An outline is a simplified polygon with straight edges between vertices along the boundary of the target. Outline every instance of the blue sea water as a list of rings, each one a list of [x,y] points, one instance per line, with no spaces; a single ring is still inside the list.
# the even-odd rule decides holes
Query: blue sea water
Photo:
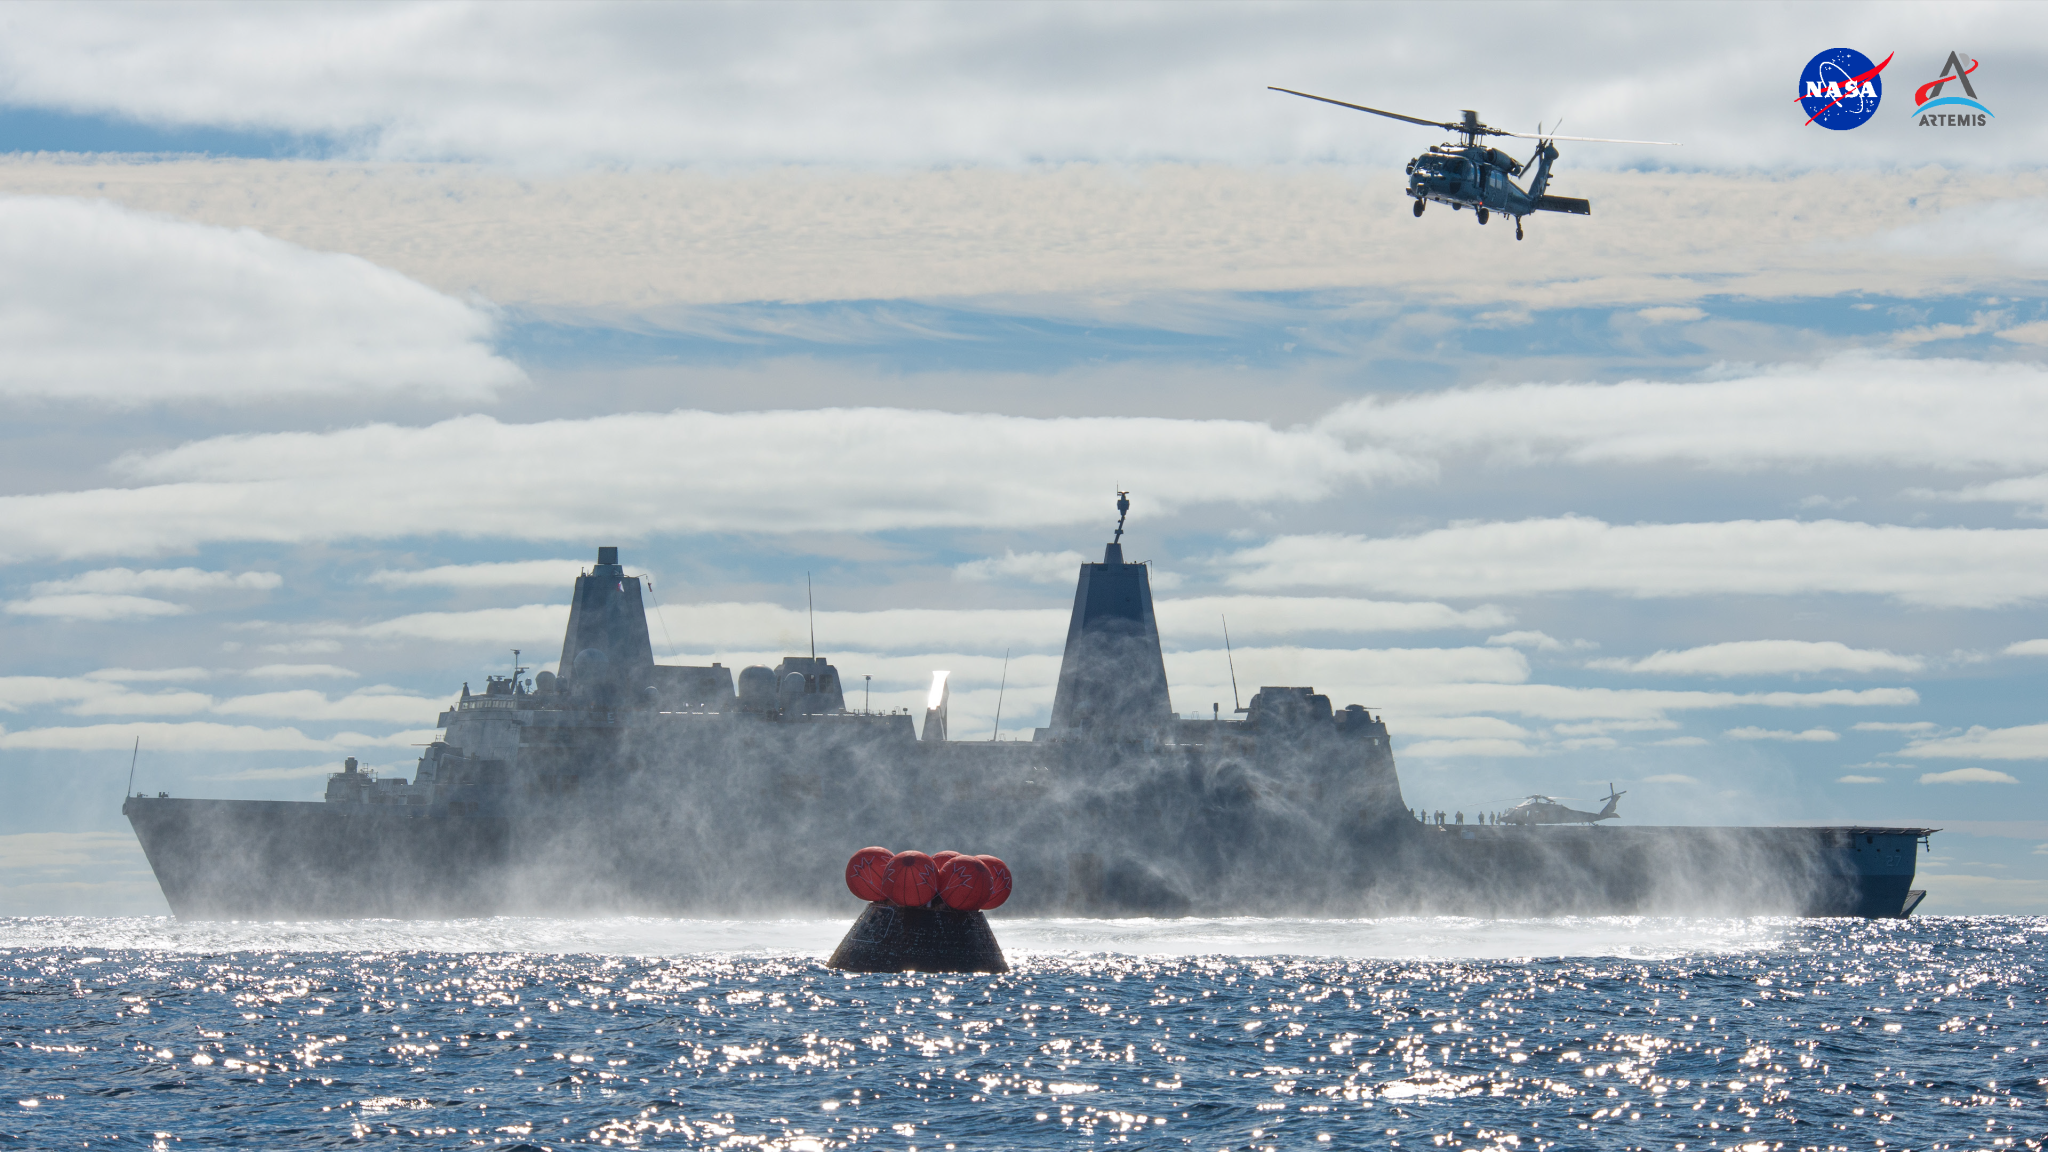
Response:
[[[580,1146],[746,1149],[1326,1148],[1707,1149],[2039,1148],[2048,1131],[2046,919],[1936,918],[1891,922],[1760,920],[997,920],[1015,971],[1003,976],[844,976],[819,963],[849,921],[505,920],[246,925],[44,918],[0,921],[0,1054],[6,1082],[0,1144],[29,1148],[557,1148]]]

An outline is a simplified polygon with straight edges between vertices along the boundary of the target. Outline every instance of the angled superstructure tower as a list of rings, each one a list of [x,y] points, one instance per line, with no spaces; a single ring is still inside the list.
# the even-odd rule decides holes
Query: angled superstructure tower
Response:
[[[1125,563],[1120,541],[1129,507],[1128,492],[1118,492],[1119,521],[1102,563],[1081,565],[1048,734],[1051,739],[1082,738],[1137,740],[1160,737],[1169,729],[1173,716],[1146,565]]]
[[[617,547],[600,547],[598,562],[589,572],[577,578],[558,672],[580,691],[621,682],[646,683],[646,671],[654,664],[639,577],[627,577],[618,561]]]

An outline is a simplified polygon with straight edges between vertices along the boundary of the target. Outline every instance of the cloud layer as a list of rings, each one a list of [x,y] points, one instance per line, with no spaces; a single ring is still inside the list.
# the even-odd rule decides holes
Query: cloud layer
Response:
[[[1639,659],[1613,658],[1590,661],[1588,667],[1650,674],[1732,676],[1843,672],[1916,672],[1925,665],[1921,658],[1882,651],[1852,648],[1837,641],[1758,640],[1726,642],[1677,651],[1664,650]]]
[[[2048,443],[2031,431],[2048,422],[2048,369],[2041,364],[1932,359],[1905,360],[1858,351],[1811,365],[1785,365],[1725,379],[1690,382],[1631,381],[1615,384],[1532,383],[1446,390],[1421,395],[1360,400],[1327,416],[1323,427],[1426,456],[1473,450],[1513,462],[1563,461],[1578,464],[1691,464],[1733,470],[1831,465],[2014,470],[2048,467]]]
[[[1524,309],[1615,307],[1618,336],[1654,326],[1663,341],[1700,333],[1744,356],[1755,328],[1700,307],[1719,298],[1829,298],[1850,281],[1861,291],[1910,298],[2030,284],[2033,270],[1968,248],[1885,249],[1880,239],[1932,216],[1964,223],[2048,196],[2048,177],[2037,171],[1982,173],[1923,168],[1856,175],[1869,195],[1839,200],[1840,174],[1570,172],[1570,192],[1598,202],[1598,221],[1540,220],[1504,262],[1501,231],[1446,217],[1409,218],[1397,156],[1385,164],[1257,168],[1181,163],[877,172],[810,166],[762,171],[626,168],[535,177],[483,165],[339,165],[333,163],[0,156],[0,192],[106,200],[227,228],[252,228],[309,249],[350,252],[461,299],[473,293],[549,320],[677,331],[718,340],[808,339],[832,348],[943,336],[909,318],[747,309],[756,302],[953,301],[991,312],[1217,332],[1257,323],[1341,320],[1358,293],[1369,305],[1513,302]],[[1337,299],[1244,299],[1241,294],[1335,291]],[[2023,226],[2048,246],[2048,226],[2034,213]],[[1826,215],[1808,209],[1824,197],[1835,205]]]
[[[9,351],[0,361],[0,395],[131,405],[199,398],[240,403],[281,396],[404,391],[476,399],[524,378],[522,371],[490,349],[492,315],[355,256],[311,251],[246,229],[231,230],[138,213],[104,202],[0,196],[0,341]]]
[[[1804,127],[1789,101],[1805,49],[1759,53],[1756,44],[1834,44],[1841,21],[1825,9],[1787,8],[1732,22],[1711,8],[1666,7],[1626,20],[1580,21],[1562,38],[1551,10],[1503,3],[1468,7],[1459,20],[1458,49],[1472,59],[1518,61],[1512,69],[1466,69],[1449,103],[1432,49],[1444,41],[1440,15],[1428,9],[1365,7],[1001,5],[610,6],[350,5],[224,9],[165,4],[110,11],[61,5],[14,10],[0,60],[13,102],[164,123],[277,130],[346,139],[372,153],[408,159],[479,157],[530,163],[800,161],[911,163],[1162,156],[1242,161],[1364,153],[1395,161],[1438,138],[1431,133],[1264,91],[1272,83],[1448,119],[1462,103],[1513,129],[1562,116],[1600,136],[1682,140],[1683,152],[1616,145],[1569,145],[1577,163],[1801,164],[1819,154],[1894,162],[1906,142],[1918,158],[1975,158],[1982,144],[1959,133],[1919,134],[1891,101],[1877,122],[1854,134]],[[1998,84],[1997,108],[2046,105],[2043,21],[2026,6],[1956,8],[1941,25],[1954,42],[1999,45],[1978,84]],[[1863,44],[1921,44],[1926,31],[1914,8],[1873,8],[1855,26]],[[2038,127],[2000,121],[2000,140],[2017,154],[2040,154]],[[1939,67],[1938,50],[1902,50],[1894,86]]]
[[[1887,596],[1906,603],[1946,607],[1995,607],[2048,597],[2048,529],[1923,528],[1836,521],[1765,521],[1616,525],[1585,517],[1569,516],[1511,522],[1458,524],[1413,536],[1390,538],[1326,535],[1283,537],[1224,557],[1232,584],[1252,590],[1340,586],[1391,594],[1489,598],[1572,592],[1601,592],[1634,597],[1856,593]]]
[[[125,460],[121,466],[147,486],[0,498],[0,515],[13,531],[0,545],[0,560],[166,552],[227,539],[298,543],[448,533],[469,537],[586,542],[596,533],[627,541],[674,532],[859,532],[1004,524],[1024,528],[1100,519],[1103,494],[1121,486],[1146,492],[1156,508],[1314,500],[1359,483],[1427,477],[1429,466],[1377,448],[1351,448],[1315,428],[1279,430],[1251,421],[1108,418],[1050,419],[873,409],[726,414],[685,411],[510,424],[477,414],[419,428],[374,425],[335,432],[223,436]]]

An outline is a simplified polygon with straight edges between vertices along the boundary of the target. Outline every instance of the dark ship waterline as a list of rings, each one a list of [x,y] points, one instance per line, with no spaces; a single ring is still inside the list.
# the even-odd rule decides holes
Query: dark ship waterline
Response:
[[[331,777],[324,803],[130,797],[123,805],[174,914],[191,919],[438,918],[515,914],[772,915],[846,909],[842,862],[862,845],[973,846],[1008,860],[1017,879],[1006,913],[1030,915],[1747,914],[1896,917],[1911,913],[1917,848],[1930,829],[1848,827],[1652,827],[1420,823],[1404,801],[1383,719],[1302,687],[1262,687],[1237,718],[1185,719],[1172,711],[1146,565],[1123,560],[1120,526],[1101,563],[1082,564],[1050,721],[1030,742],[949,741],[936,708],[919,734],[910,715],[848,711],[836,668],[820,657],[787,657],[775,668],[681,667],[654,663],[638,577],[627,576],[610,547],[576,584],[557,675],[495,677],[444,713],[411,781],[372,778],[350,765]]]

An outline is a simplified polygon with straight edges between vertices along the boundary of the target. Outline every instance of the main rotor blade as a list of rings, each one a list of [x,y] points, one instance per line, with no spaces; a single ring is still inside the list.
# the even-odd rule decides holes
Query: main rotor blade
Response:
[[[1435,122],[1408,116],[1288,89],[1269,86],[1269,90],[1277,91],[1339,106],[1349,108],[1415,124],[1442,128],[1453,131],[1462,130],[1462,125],[1457,123]]]
[[[1683,146],[1675,142],[1583,137],[1555,135],[1548,136],[1536,134],[1507,131],[1499,131],[1499,134],[1521,138],[1545,140],[1561,140],[1581,142],[1606,142],[1671,146]]]

